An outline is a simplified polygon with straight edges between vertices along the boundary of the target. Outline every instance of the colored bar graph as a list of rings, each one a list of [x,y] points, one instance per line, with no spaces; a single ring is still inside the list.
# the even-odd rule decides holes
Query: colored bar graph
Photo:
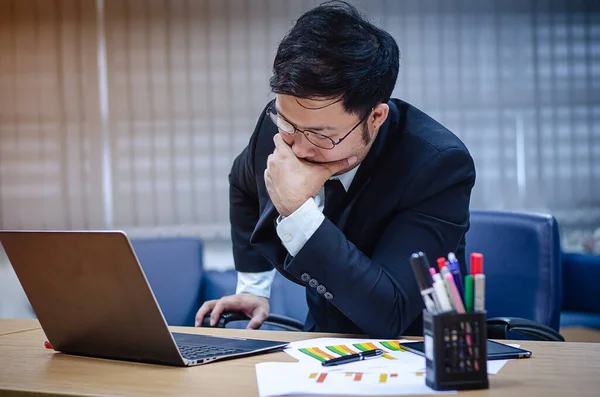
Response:
[[[309,379],[313,379],[317,383],[324,383],[328,376],[334,376],[334,380],[336,376],[342,375],[346,378],[352,378],[352,381],[357,382],[364,382],[371,383],[375,382],[382,383],[386,383],[392,378],[398,378],[398,373],[366,373],[367,376],[366,380],[364,377],[365,373],[361,372],[351,372],[341,373],[337,372],[330,375],[327,373],[312,373],[309,375]],[[422,372],[417,372],[417,376],[422,376]]]
[[[381,345],[393,351],[399,351],[406,352],[407,350],[401,346],[400,345],[398,341],[380,341]]]
[[[368,342],[366,343],[359,343],[353,344],[353,346],[362,351],[366,351],[371,350],[378,349],[372,342]],[[384,354],[381,356],[385,358],[387,359],[394,360],[396,359],[396,358],[388,354],[384,350]]]
[[[356,351],[351,349],[347,346],[343,345],[339,345],[340,348],[344,350],[350,354],[356,354]]]
[[[316,383],[323,383],[325,380],[327,376],[327,373],[321,373],[317,379]]]
[[[354,381],[361,381],[363,377],[363,373],[361,373],[347,372],[349,373],[345,373],[345,377],[350,377],[354,375]]]
[[[325,380],[327,376],[327,373],[312,373],[309,375],[309,379],[315,379],[316,377],[316,382],[319,383],[323,383]]]
[[[337,345],[335,346],[326,346],[327,349],[341,356],[347,356],[345,355],[355,354],[356,352],[343,345]]]
[[[304,348],[300,348],[299,351],[309,356],[322,362],[339,356],[344,356],[357,353],[359,351],[365,351],[377,349],[379,348],[372,342],[366,342],[364,343],[356,343],[350,346],[344,345],[336,345],[326,346],[323,348],[316,347]],[[384,349],[383,357],[390,360],[396,360],[396,358],[388,353],[390,351],[395,351],[406,352],[407,350],[402,347],[398,341],[378,341]]]
[[[310,348],[302,348],[298,350],[305,354],[306,354],[322,362],[333,358],[335,357],[325,352],[319,348],[317,347],[312,347]]]
[[[374,350],[378,348],[373,344],[374,343],[369,342],[365,343],[357,343],[352,345],[362,351]]]

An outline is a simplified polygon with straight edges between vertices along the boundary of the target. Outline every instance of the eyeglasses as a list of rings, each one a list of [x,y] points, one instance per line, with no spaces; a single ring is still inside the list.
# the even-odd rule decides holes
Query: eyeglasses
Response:
[[[297,132],[301,132],[311,144],[323,149],[330,150],[340,143],[361,124],[366,120],[370,113],[370,112],[366,115],[347,133],[336,142],[331,138],[325,135],[309,130],[301,130],[295,126],[278,113],[274,101],[267,110],[267,113],[272,121],[277,127],[279,130],[291,135],[295,134]]]

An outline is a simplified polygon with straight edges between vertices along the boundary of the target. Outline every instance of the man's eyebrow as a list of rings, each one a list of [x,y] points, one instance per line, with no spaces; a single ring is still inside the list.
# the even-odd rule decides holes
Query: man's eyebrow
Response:
[[[331,131],[337,131],[337,128],[332,126],[325,125],[323,126],[313,126],[301,128],[301,129],[315,131],[322,131],[326,130]],[[297,127],[299,127],[298,126],[290,121],[287,117],[283,115],[279,109],[278,110],[276,105],[276,108],[278,115],[291,124]]]

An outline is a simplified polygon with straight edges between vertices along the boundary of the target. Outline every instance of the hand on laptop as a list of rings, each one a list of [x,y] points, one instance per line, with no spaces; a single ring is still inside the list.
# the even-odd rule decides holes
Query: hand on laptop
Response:
[[[210,312],[210,326],[216,325],[222,313],[227,312],[241,312],[251,318],[246,329],[258,329],[266,319],[270,311],[269,299],[248,293],[243,293],[226,296],[218,300],[213,300],[207,301],[201,306],[196,315],[195,324],[196,327],[200,326],[204,317]]]

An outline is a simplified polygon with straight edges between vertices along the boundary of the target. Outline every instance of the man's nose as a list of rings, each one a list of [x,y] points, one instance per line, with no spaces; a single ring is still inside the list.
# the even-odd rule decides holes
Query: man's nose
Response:
[[[309,142],[307,138],[301,132],[297,132],[290,137],[293,139],[291,146],[294,153],[298,158],[305,159],[312,158],[315,154],[315,146]]]

